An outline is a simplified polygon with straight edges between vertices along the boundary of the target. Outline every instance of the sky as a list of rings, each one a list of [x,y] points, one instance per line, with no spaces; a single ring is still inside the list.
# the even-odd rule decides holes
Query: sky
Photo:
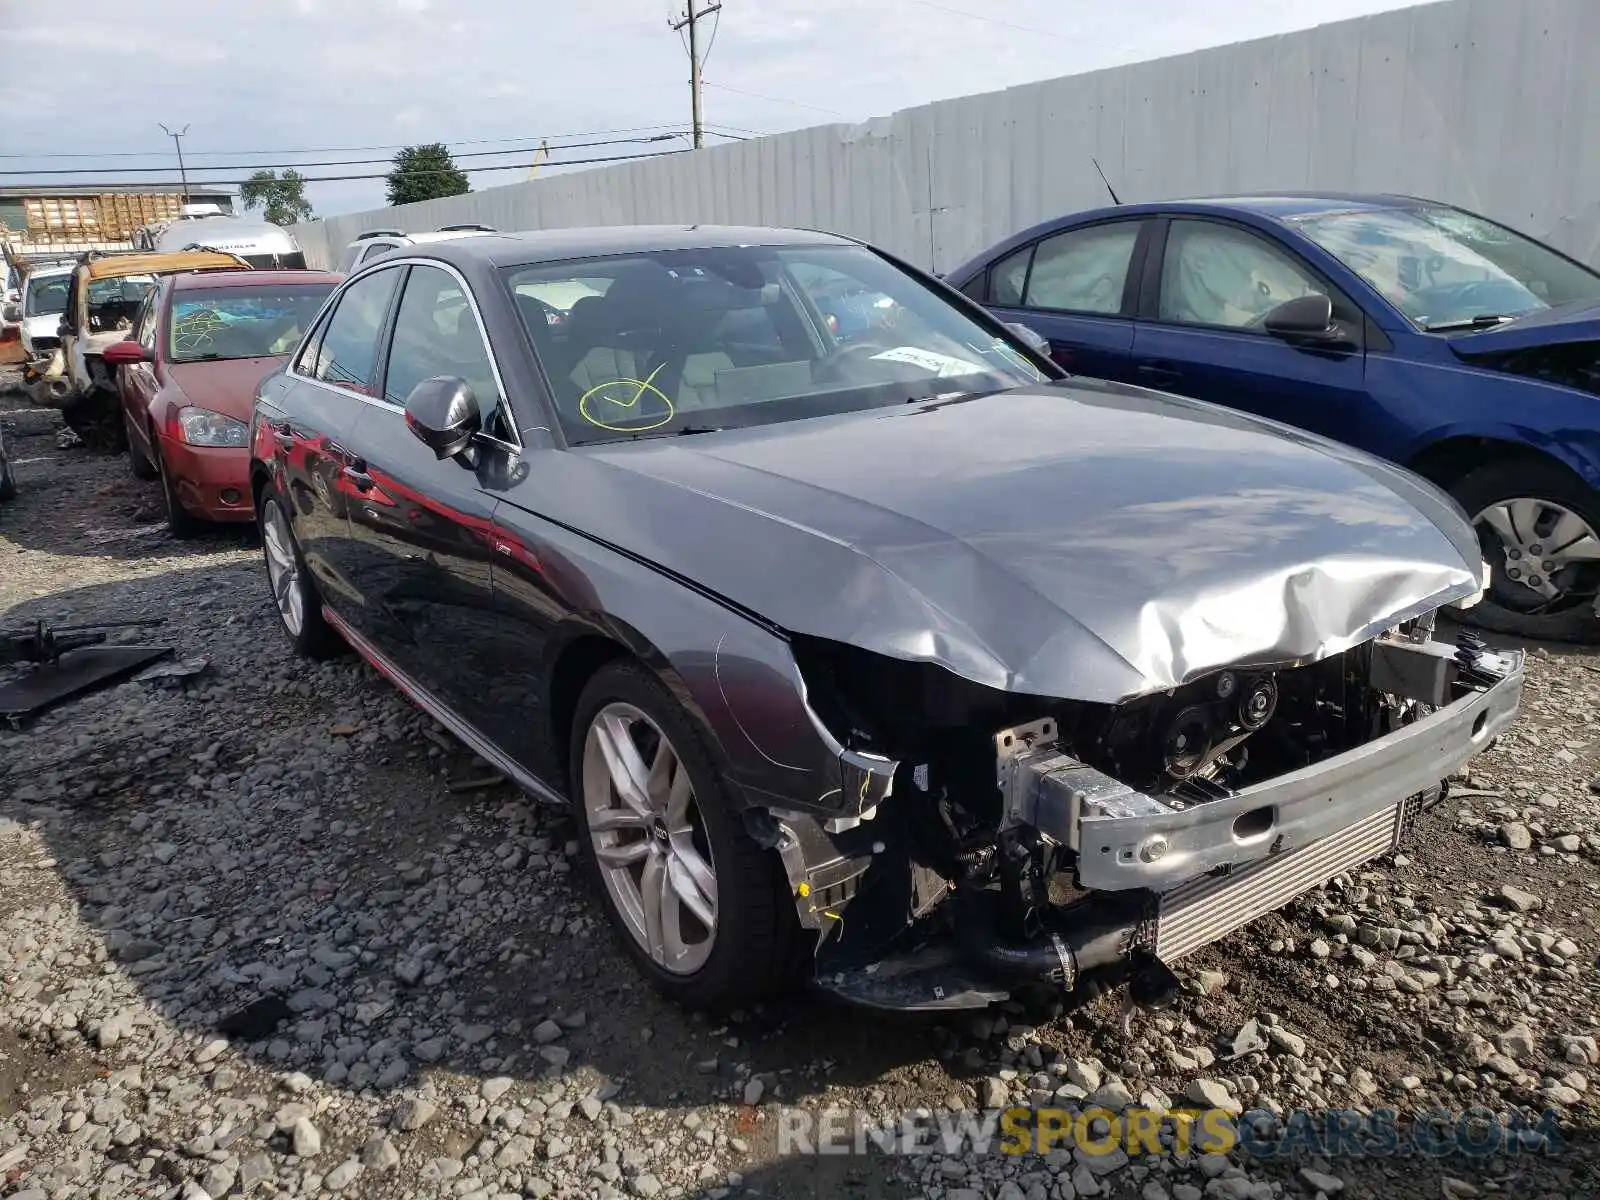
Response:
[[[182,142],[191,182],[240,181],[256,168],[298,166],[307,177],[383,173],[386,162],[311,167],[317,161],[388,159],[405,144],[444,141],[471,167],[513,164],[514,169],[471,173],[473,190],[525,180],[532,150],[549,138],[552,162],[686,147],[689,118],[688,57],[668,18],[678,0],[145,0],[75,0],[61,6],[0,0],[0,172],[4,184],[177,181],[173,144],[160,127],[188,130]],[[1401,0],[1149,0],[1119,5],[1090,0],[727,0],[703,28],[712,39],[704,73],[708,142],[882,115],[921,103],[1255,38],[1404,6]],[[383,206],[383,180],[313,183],[307,194],[322,216]],[[47,168],[105,168],[105,175],[43,174]]]

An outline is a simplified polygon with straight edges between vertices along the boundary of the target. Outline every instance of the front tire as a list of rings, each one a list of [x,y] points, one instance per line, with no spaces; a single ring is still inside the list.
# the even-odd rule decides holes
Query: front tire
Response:
[[[344,643],[322,615],[321,601],[312,582],[282,506],[275,496],[268,494],[263,497],[258,513],[270,590],[278,613],[280,626],[299,655],[316,660],[331,658],[344,651]]]
[[[1595,615],[1595,600],[1600,591],[1600,495],[1558,464],[1523,458],[1481,467],[1460,480],[1450,491],[1474,521],[1491,575],[1489,589],[1478,605],[1462,613],[1462,620],[1485,629],[1532,639],[1587,643],[1600,641],[1600,618]]]
[[[199,531],[200,523],[184,509],[174,481],[166,464],[158,443],[156,447],[156,473],[162,489],[167,527],[172,536],[179,539],[187,539]],[[137,450],[130,444],[129,454],[137,456]]]
[[[641,664],[628,659],[602,667],[584,689],[577,706],[570,747],[571,789],[585,862],[599,886],[615,931],[640,970],[670,998],[693,1007],[726,1008],[776,991],[792,980],[799,927],[779,862],[746,833],[712,749],[665,686]]]

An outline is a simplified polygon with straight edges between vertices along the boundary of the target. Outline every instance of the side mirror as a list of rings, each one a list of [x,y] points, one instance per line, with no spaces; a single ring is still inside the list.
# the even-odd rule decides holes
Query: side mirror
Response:
[[[1004,322],[1005,328],[1034,351],[1048,359],[1051,355],[1051,347],[1047,339],[1027,325],[1017,322]]]
[[[1270,333],[1291,341],[1333,342],[1342,340],[1342,335],[1333,327],[1331,298],[1321,294],[1309,294],[1282,303],[1269,311],[1263,319],[1262,326]]]
[[[8,301],[0,311],[0,318],[9,323],[19,322],[23,319],[21,305],[15,301]]]
[[[475,396],[465,380],[457,377],[440,376],[426,379],[416,385],[405,401],[406,423],[411,432],[442,460],[460,454],[482,428],[482,419]]]
[[[130,338],[107,346],[101,353],[102,360],[108,365],[119,366],[152,361],[151,352],[138,342]]]

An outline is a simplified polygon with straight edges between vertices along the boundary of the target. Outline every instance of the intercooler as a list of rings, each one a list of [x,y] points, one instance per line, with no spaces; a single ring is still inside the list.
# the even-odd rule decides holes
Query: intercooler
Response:
[[[1155,952],[1160,961],[1170,963],[1210,943],[1339,875],[1397,847],[1409,801],[1400,801],[1300,849],[1245,866],[1219,876],[1206,876],[1183,885],[1161,897]]]

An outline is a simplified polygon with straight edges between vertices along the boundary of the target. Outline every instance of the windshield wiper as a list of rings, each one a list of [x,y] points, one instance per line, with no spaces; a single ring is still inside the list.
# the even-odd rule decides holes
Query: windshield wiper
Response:
[[[673,436],[681,436],[722,432],[726,427],[699,425],[687,425],[678,428],[659,432],[640,432],[629,435],[629,440],[650,439]]]
[[[1481,314],[1464,320],[1437,324],[1430,324],[1424,328],[1429,332],[1444,332],[1467,329],[1474,329],[1494,327],[1517,319],[1520,314]]]

